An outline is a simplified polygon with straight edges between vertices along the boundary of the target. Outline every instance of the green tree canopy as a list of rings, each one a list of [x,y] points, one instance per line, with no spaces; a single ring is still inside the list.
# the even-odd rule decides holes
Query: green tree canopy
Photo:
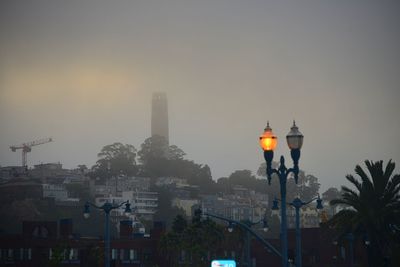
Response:
[[[137,175],[138,169],[136,162],[136,150],[134,146],[129,144],[124,144],[117,142],[114,143],[109,145],[104,146],[98,154],[98,159],[96,163],[92,168],[91,176],[103,178],[107,178],[121,174],[129,176]]]
[[[175,145],[169,146],[167,140],[161,136],[156,135],[146,139],[141,145],[141,148],[138,152],[139,162],[144,165],[148,163],[149,161],[162,158],[173,160],[182,160],[186,154],[184,151]]]
[[[335,187],[330,187],[323,193],[322,194],[322,199],[327,202],[329,203],[331,200],[340,198],[341,194],[339,190]]]
[[[141,174],[146,176],[155,177],[166,176],[173,175],[171,169],[172,169],[171,162],[174,161],[178,162],[183,161],[185,155],[186,155],[184,151],[175,145],[169,146],[167,140],[161,136],[156,135],[146,139],[141,145],[141,148],[138,152],[138,159],[141,164]]]
[[[165,138],[158,136],[152,136],[154,137],[147,138],[141,146],[140,150],[138,153],[139,161],[142,165],[140,166],[142,175],[152,177],[171,176],[186,179],[189,184],[199,186],[201,192],[216,192],[216,185],[212,178],[211,171],[208,165],[197,164],[190,160],[184,159],[185,153],[182,149],[174,145],[169,146]]]

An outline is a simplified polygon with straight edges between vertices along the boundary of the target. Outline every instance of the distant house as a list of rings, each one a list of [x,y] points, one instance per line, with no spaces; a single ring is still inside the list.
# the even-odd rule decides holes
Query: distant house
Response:
[[[43,188],[43,197],[46,198],[53,198],[56,200],[63,201],[68,199],[68,193],[64,186],[62,185],[46,184],[42,184]]]

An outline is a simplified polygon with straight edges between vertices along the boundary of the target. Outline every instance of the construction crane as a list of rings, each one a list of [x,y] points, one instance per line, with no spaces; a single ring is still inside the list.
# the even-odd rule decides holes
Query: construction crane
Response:
[[[33,146],[41,145],[47,143],[51,142],[54,140],[51,138],[46,138],[42,139],[25,143],[18,145],[16,145],[10,146],[10,149],[14,152],[16,152],[16,150],[21,149],[22,151],[22,167],[28,168],[27,167],[27,153],[30,152],[31,152]]]

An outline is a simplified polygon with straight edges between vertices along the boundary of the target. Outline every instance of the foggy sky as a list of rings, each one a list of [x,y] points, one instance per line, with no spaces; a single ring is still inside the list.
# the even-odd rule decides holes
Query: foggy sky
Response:
[[[0,166],[20,165],[21,155],[10,151],[9,146],[49,136],[54,137],[54,142],[33,148],[28,157],[29,166],[43,162],[60,162],[69,169],[81,164],[93,165],[102,146],[118,141],[138,147],[150,134],[151,96],[154,91],[166,91],[169,103],[170,143],[179,146],[187,153],[187,158],[210,166],[214,179],[228,175],[235,170],[246,169],[256,171],[263,158],[258,139],[268,119],[279,140],[275,160],[282,154],[291,162],[285,138],[294,118],[305,137],[299,167],[319,178],[323,189],[345,183],[344,176],[365,160],[392,160],[400,164],[399,120],[400,48],[399,18],[400,6],[397,1],[241,1],[237,0],[211,1],[72,1],[24,1],[6,0],[0,2]]]

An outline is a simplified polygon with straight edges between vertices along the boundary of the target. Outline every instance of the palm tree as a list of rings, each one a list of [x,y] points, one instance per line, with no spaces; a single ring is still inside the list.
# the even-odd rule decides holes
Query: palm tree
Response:
[[[353,175],[347,175],[346,178],[351,184],[355,186],[356,191],[342,185],[342,191],[341,198],[332,200],[329,204],[334,205],[340,204],[346,207],[330,219],[328,225],[338,230],[342,237],[347,233],[352,233],[360,238],[368,238],[369,242],[367,249],[368,260],[369,266],[374,267],[388,266],[390,260],[394,254],[393,249],[398,246],[396,239],[398,240],[399,232],[393,232],[394,227],[397,228],[400,224],[400,174],[393,175],[396,163],[389,161],[384,169],[383,167],[383,161],[371,162],[373,161],[365,161],[369,176],[360,165],[356,166],[355,171],[360,179],[356,179]]]

